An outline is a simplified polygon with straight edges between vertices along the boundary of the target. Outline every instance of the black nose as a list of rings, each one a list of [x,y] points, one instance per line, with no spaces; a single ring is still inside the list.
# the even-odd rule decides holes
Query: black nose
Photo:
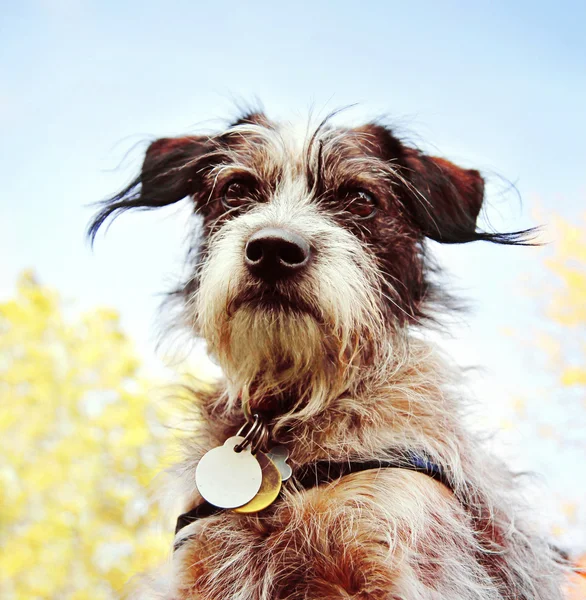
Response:
[[[293,275],[303,269],[309,261],[311,251],[308,242],[301,236],[288,230],[279,228],[266,228],[258,231],[251,236],[246,245],[245,252],[245,262],[251,273],[266,281],[275,281]]]

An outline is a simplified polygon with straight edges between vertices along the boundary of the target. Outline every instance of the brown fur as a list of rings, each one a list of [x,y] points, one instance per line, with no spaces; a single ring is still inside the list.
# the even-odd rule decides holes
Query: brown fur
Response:
[[[191,254],[194,260],[192,274],[176,296],[184,303],[184,324],[207,341],[208,350],[222,366],[226,378],[210,393],[196,393],[193,398],[200,426],[186,444],[185,460],[169,475],[186,511],[202,502],[194,483],[194,472],[201,455],[235,433],[243,423],[243,402],[267,419],[273,441],[287,446],[293,471],[316,460],[346,461],[391,458],[407,448],[438,463],[450,479],[452,491],[425,475],[397,468],[360,472],[309,490],[299,489],[292,478],[275,503],[255,516],[226,512],[193,522],[177,534],[182,543],[161,575],[145,578],[135,594],[136,599],[261,600],[555,600],[561,598],[559,582],[562,569],[547,542],[522,519],[515,478],[476,441],[464,427],[460,376],[416,330],[440,306],[448,306],[448,296],[431,282],[427,239],[453,244],[482,240],[505,244],[524,243],[527,232],[504,234],[481,232],[476,226],[485,188],[480,174],[405,145],[378,123],[348,130],[323,123],[300,138],[262,115],[251,113],[220,134],[157,141],[149,147],[140,178],[106,204],[91,228],[92,236],[107,218],[130,208],[155,208],[190,196],[201,219],[202,235]],[[296,277],[267,284],[247,270],[243,257],[248,238],[267,227],[282,227],[304,237],[311,248],[311,261]],[[241,195],[234,204],[230,188]]]

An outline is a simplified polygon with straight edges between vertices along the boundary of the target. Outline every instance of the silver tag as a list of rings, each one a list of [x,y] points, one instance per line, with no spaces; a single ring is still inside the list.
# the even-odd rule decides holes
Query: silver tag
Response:
[[[252,454],[249,447],[239,452],[234,451],[234,447],[245,439],[240,436],[235,436],[227,439],[223,446],[215,448],[207,452],[198,463],[195,476],[197,488],[202,497],[215,506],[222,508],[235,508],[246,504],[256,495],[260,488],[262,480],[262,470],[260,464]]]
[[[280,472],[282,481],[288,480],[292,474],[292,467],[286,462],[289,456],[289,452],[286,447],[280,445],[271,448],[266,454],[273,462]]]

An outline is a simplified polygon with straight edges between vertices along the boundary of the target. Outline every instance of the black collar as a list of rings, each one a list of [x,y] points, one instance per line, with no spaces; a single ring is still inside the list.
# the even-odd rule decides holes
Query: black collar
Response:
[[[424,456],[408,450],[392,459],[373,459],[365,461],[352,460],[336,462],[322,460],[300,467],[292,478],[298,488],[307,490],[317,486],[329,483],[347,475],[364,471],[386,468],[400,468],[422,473],[441,483],[453,492],[453,485],[441,465],[432,462]],[[203,503],[178,517],[175,531],[175,535],[186,526],[200,519],[220,513],[224,510],[204,501]],[[175,550],[181,546],[188,538],[183,538],[175,543]]]

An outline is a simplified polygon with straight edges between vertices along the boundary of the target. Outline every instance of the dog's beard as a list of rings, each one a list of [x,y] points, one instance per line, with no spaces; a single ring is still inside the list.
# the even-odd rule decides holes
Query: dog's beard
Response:
[[[366,319],[359,309],[366,307],[347,295],[340,295],[337,310],[328,302],[322,302],[321,311],[296,308],[288,303],[267,305],[260,301],[238,302],[238,294],[216,295],[199,312],[200,331],[207,341],[209,350],[222,366],[233,394],[248,401],[252,410],[265,411],[269,413],[286,412],[297,418],[310,417],[324,408],[330,400],[339,396],[351,387],[353,382],[364,379],[365,371],[376,363],[375,356],[380,353],[379,344],[387,337],[380,334],[380,321],[374,319],[372,310]],[[307,302],[308,306],[317,306],[317,302]]]
[[[327,380],[333,386],[337,381],[356,359],[345,336],[335,333],[313,315],[307,312],[286,307],[256,305],[249,302],[230,312],[226,310],[216,313],[215,326],[203,332],[208,344],[208,348],[221,365],[230,383],[239,389],[239,393],[250,395],[253,405],[256,398],[278,397],[296,395],[295,402],[301,402],[309,391],[324,386]]]
[[[228,336],[220,350],[228,377],[249,393],[253,406],[256,400],[269,396],[280,397],[293,393],[304,396],[300,386],[305,386],[306,390],[314,388],[317,379],[335,380],[335,364],[334,359],[340,343],[331,336],[326,335],[314,317],[306,313],[282,309],[270,309],[247,306],[238,310],[230,322]],[[303,400],[299,396],[296,401]]]

